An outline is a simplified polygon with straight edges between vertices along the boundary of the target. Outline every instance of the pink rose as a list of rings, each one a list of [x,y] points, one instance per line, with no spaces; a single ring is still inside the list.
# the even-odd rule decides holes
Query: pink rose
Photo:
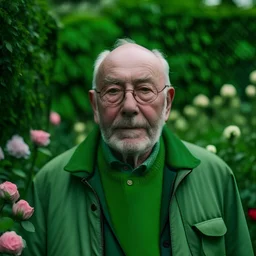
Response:
[[[7,141],[7,143],[6,147],[9,154],[15,157],[19,158],[23,158],[27,159],[29,157],[30,153],[30,151],[28,145],[24,142],[23,138],[18,135],[13,135],[15,136],[12,136],[11,140]]]
[[[25,247],[23,241],[22,237],[16,234],[16,232],[13,231],[9,232],[4,232],[0,238],[0,252],[13,254],[16,255],[21,255],[23,248]]]
[[[27,201],[23,200],[19,200],[17,203],[13,204],[12,210],[14,215],[18,217],[20,219],[25,220],[29,219],[32,215],[34,211],[34,208],[29,205]]]
[[[36,145],[41,146],[47,146],[50,142],[50,138],[49,140],[50,134],[44,131],[40,130],[32,130],[30,131],[31,139]]]
[[[8,181],[5,182],[1,184],[0,185],[0,198],[14,202],[17,201],[20,196],[16,185]]]
[[[4,154],[2,148],[0,146],[0,160],[3,160],[4,158]]]
[[[53,112],[53,110],[50,114],[50,120],[51,124],[55,125],[59,125],[61,121],[61,119],[60,115],[56,112]]]

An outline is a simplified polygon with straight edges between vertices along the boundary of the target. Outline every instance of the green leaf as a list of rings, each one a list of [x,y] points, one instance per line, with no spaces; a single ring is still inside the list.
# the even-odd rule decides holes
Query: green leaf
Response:
[[[51,157],[52,155],[52,154],[50,150],[45,148],[38,148],[38,151],[46,155]]]
[[[26,175],[24,171],[17,169],[13,169],[12,172],[16,175],[22,178],[26,178]]]
[[[35,232],[35,228],[33,224],[29,221],[23,221],[22,220],[21,225],[26,231],[31,232]]]
[[[11,52],[13,51],[12,46],[8,41],[5,45],[7,49]]]
[[[14,224],[14,222],[11,218],[7,217],[2,217],[0,220],[0,231],[3,232],[12,228]]]

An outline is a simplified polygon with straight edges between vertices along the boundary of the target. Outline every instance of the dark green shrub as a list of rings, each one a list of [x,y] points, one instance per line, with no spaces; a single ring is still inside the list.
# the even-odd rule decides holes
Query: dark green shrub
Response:
[[[0,142],[1,146],[14,134],[23,134],[23,136],[27,136],[31,128],[36,128],[45,129],[47,127],[51,92],[50,88],[51,80],[50,72],[52,69],[55,57],[56,47],[56,23],[49,13],[44,1],[38,0],[12,0],[14,1],[1,0],[0,5],[0,36],[1,34],[0,47],[1,54],[0,61],[0,69],[1,73],[0,80],[0,106],[1,110],[0,129]]]
[[[91,117],[91,110],[89,100],[87,96],[89,90],[92,86],[92,77],[94,60],[100,52],[111,47],[115,39],[121,35],[121,31],[110,19],[102,17],[83,15],[78,16],[72,15],[62,21],[64,26],[60,32],[59,39],[59,46],[58,57],[55,70],[55,82],[54,95],[58,97],[54,98],[53,108],[65,118],[69,120],[84,119]]]
[[[165,53],[171,69],[171,80],[177,91],[176,104],[183,107],[192,97],[199,93],[203,93],[210,97],[216,94],[224,83],[232,83],[243,97],[243,89],[249,82],[246,74],[255,69],[256,63],[255,54],[256,37],[252,36],[256,33],[255,10],[244,11],[236,9],[216,8],[210,9],[206,8],[190,9],[184,7],[183,11],[166,7],[167,3],[163,4],[126,4],[122,2],[118,5],[104,10],[101,17],[91,17],[81,14],[77,17],[73,14],[63,19],[64,28],[60,32],[60,47],[56,69],[56,80],[57,86],[55,92],[54,108],[60,112],[67,118],[71,120],[87,118],[91,113],[87,96],[87,92],[91,87],[93,62],[98,53],[102,50],[110,47],[118,37],[128,37],[149,48],[158,48]]]

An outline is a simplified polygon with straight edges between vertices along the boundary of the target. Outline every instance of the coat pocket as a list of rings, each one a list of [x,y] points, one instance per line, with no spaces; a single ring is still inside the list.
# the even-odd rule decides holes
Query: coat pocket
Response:
[[[216,218],[194,224],[193,226],[199,233],[201,237],[202,241],[202,247],[203,255],[208,256],[222,256],[226,255],[225,248],[225,240],[224,235],[226,234],[227,230],[226,226],[222,218],[220,217],[221,218]]]

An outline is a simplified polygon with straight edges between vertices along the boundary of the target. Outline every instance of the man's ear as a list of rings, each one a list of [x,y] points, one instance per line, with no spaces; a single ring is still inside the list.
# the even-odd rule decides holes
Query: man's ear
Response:
[[[167,96],[166,94],[167,100],[166,108],[165,117],[165,121],[167,121],[169,117],[171,109],[172,103],[174,99],[175,93],[175,89],[172,87],[170,87],[167,92]]]
[[[99,124],[99,117],[97,104],[96,99],[96,95],[94,90],[89,90],[89,95],[90,103],[92,107],[94,115],[94,119],[95,123]]]

